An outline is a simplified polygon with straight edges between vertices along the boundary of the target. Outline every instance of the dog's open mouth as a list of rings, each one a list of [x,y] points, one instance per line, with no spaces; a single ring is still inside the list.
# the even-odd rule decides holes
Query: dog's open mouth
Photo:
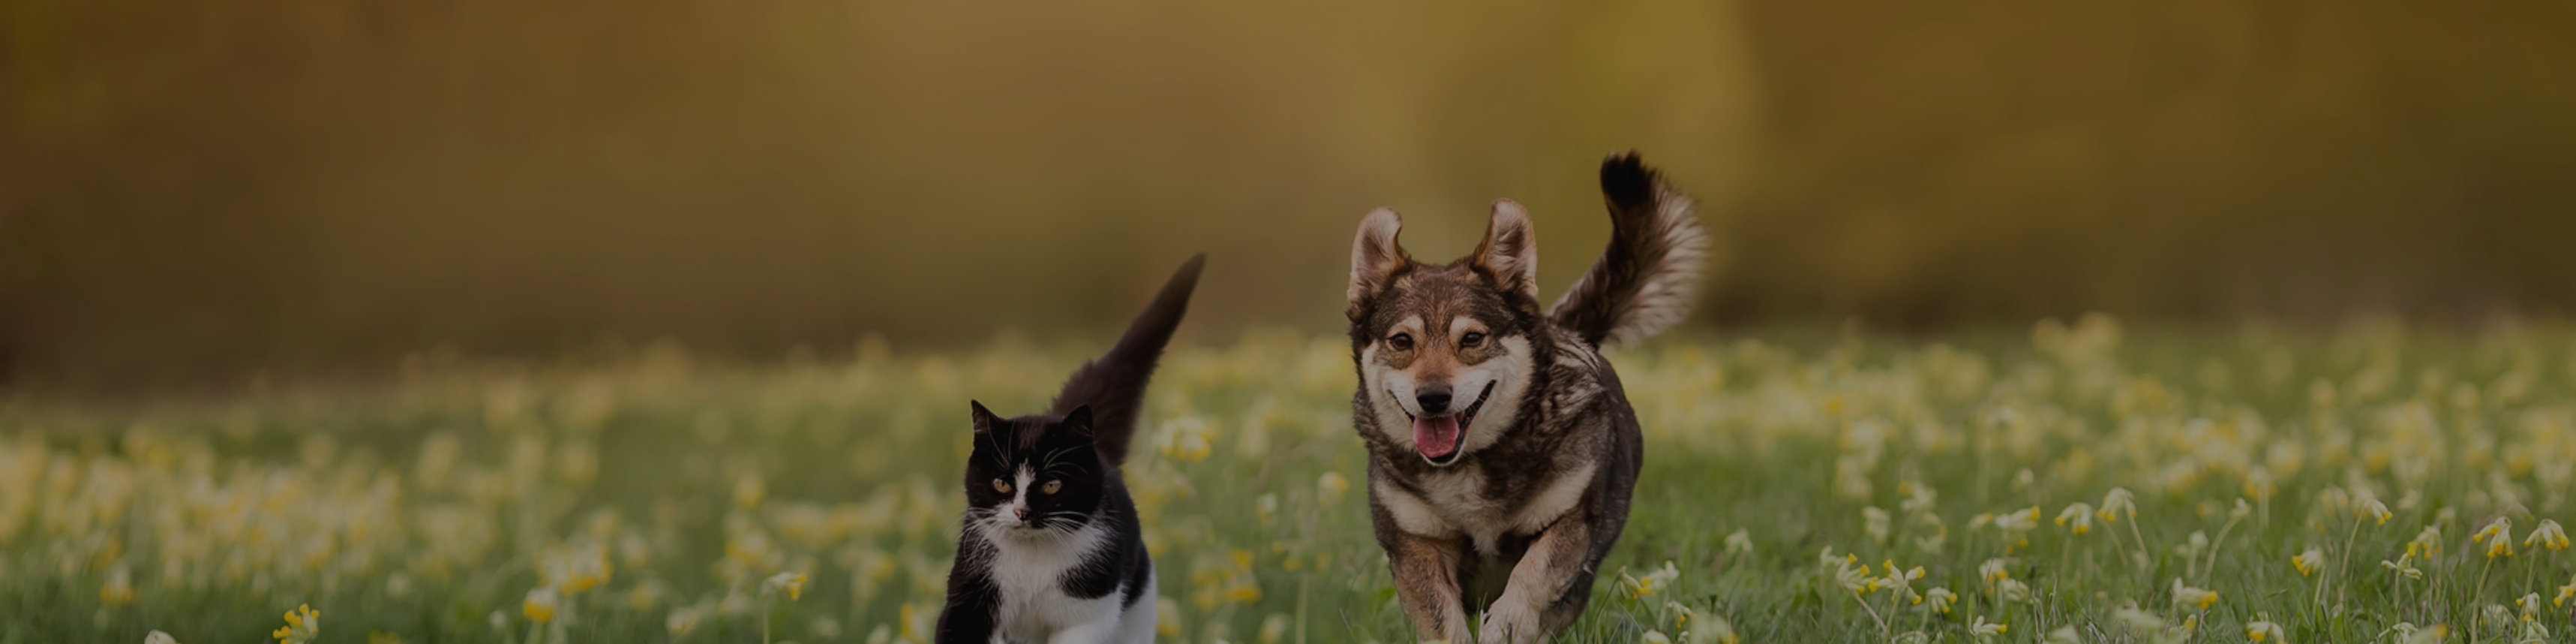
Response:
[[[1458,412],[1431,417],[1411,417],[1415,448],[1418,453],[1435,465],[1447,465],[1456,461],[1462,452],[1464,433],[1497,383],[1489,382],[1473,402]]]

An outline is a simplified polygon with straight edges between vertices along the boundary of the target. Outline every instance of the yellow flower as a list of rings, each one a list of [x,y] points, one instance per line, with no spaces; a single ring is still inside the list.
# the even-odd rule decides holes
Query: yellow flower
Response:
[[[2553,606],[2564,607],[2571,598],[2576,598],[2576,576],[2572,576],[2568,584],[2557,587],[2557,593],[2553,602]]]
[[[1937,614],[1949,614],[1952,605],[1956,602],[1957,596],[1946,588],[1936,587],[1927,591],[1924,595],[1926,609]]]
[[[1333,471],[1327,471],[1320,475],[1317,482],[1318,498],[1321,504],[1328,506],[1335,504],[1346,495],[1350,487],[1349,481],[1340,473]]]
[[[2499,516],[2472,535],[2472,543],[2484,544],[2488,539],[2504,539],[2509,538],[2512,523],[2509,517]]]
[[[2304,577],[2311,576],[2316,572],[2320,570],[2325,562],[2325,556],[2320,549],[2311,548],[2293,557],[2292,562],[2295,570]]]
[[[704,614],[694,607],[680,607],[671,611],[666,618],[665,623],[666,628],[675,639],[692,632]]]
[[[1992,623],[1985,621],[1985,617],[1981,615],[1974,618],[1969,628],[1971,633],[1981,639],[2003,634],[2008,631],[2008,625],[2001,623]]]
[[[2076,502],[2066,507],[2054,520],[2055,524],[2069,529],[2070,534],[2077,535],[2087,534],[2092,529],[2093,509],[2091,505],[2081,502]]]
[[[1979,566],[1980,578],[1986,583],[1990,584],[2010,578],[2006,560],[2000,559],[1990,559]]]
[[[115,607],[129,605],[134,602],[136,594],[131,582],[131,572],[122,564],[113,569],[99,591],[100,603],[105,606]]]
[[[2441,551],[2442,536],[2438,525],[2426,525],[2416,537],[2407,544],[2408,554],[2430,559],[2438,557]]]
[[[551,587],[539,587],[531,590],[523,600],[522,611],[527,618],[540,624],[549,623],[555,619],[559,606],[559,593]]]
[[[2277,643],[2286,644],[2285,636],[2280,626],[2273,622],[2266,620],[2258,620],[2247,625],[2247,637],[2250,641],[2258,644],[2269,643]]]
[[[2185,585],[2180,578],[2174,578],[2172,585],[2172,593],[2174,601],[2177,606],[2189,606],[2205,611],[2211,608],[2219,598],[2218,593],[2214,591]]]
[[[307,644],[318,637],[319,613],[313,610],[307,605],[299,605],[298,609],[284,613],[284,620],[287,625],[272,632],[273,638],[288,644]]]
[[[2385,525],[2393,515],[2385,505],[2374,497],[2365,496],[2356,506],[2357,518],[2364,518],[2375,519],[2376,525]]]
[[[2137,511],[2134,501],[2134,495],[2123,487],[2114,487],[2107,492],[2097,513],[2106,523],[2116,523],[2118,519],[2123,517],[2134,518]]]
[[[1620,586],[1626,596],[1632,600],[1640,600],[1653,595],[1667,587],[1678,578],[1679,572],[1673,561],[1666,561],[1661,568],[1651,570],[1642,577],[1630,576],[1623,570],[1620,577]]]
[[[807,574],[800,572],[782,572],[767,579],[764,584],[764,593],[783,591],[792,601],[801,598],[801,591],[807,580]]]
[[[2543,519],[2522,542],[2525,547],[2542,547],[2552,551],[2562,551],[2568,549],[2570,541],[2568,535],[2555,520]]]

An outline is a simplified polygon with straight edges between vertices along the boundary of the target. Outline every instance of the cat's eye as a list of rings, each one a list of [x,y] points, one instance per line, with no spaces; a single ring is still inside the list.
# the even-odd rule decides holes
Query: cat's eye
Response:
[[[1061,488],[1063,482],[1056,480],[1050,480],[1043,484],[1039,492],[1045,494],[1056,494]]]
[[[1459,343],[1462,348],[1475,348],[1481,346],[1484,342],[1485,338],[1485,334],[1481,332],[1468,332],[1461,336]]]
[[[1388,338],[1386,341],[1391,348],[1398,351],[1408,351],[1412,349],[1414,342],[1412,337],[1406,333],[1398,333]]]
[[[1011,492],[1013,486],[1008,482],[999,478],[992,480],[992,486],[997,492],[1006,494]]]

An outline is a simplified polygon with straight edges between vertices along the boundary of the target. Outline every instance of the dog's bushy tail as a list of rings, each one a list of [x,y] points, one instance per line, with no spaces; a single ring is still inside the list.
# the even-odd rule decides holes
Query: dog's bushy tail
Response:
[[[1548,315],[1556,323],[1576,332],[1592,346],[1632,342],[1649,337],[1685,319],[1696,302],[1710,243],[1694,212],[1694,200],[1673,188],[1633,152],[1612,155],[1601,165],[1600,180],[1613,225],[1611,240],[1602,256],[1551,308]]]
[[[1113,464],[1124,463],[1149,381],[1164,348],[1184,316],[1206,257],[1202,253],[1186,261],[1108,352],[1077,369],[1065,384],[1051,407],[1051,414],[1065,414],[1086,403],[1092,409],[1094,442]]]

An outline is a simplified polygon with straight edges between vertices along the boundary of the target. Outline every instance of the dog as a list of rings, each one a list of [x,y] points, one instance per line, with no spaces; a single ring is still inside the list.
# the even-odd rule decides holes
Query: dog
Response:
[[[1507,199],[1494,201],[1486,234],[1471,256],[1436,266],[1414,261],[1398,243],[1400,216],[1384,207],[1365,215],[1354,244],[1348,294],[1351,348],[1361,384],[1353,398],[1354,427],[1369,449],[1368,492],[1374,533],[1386,553],[1401,603],[1421,640],[1469,642],[1469,610],[1482,607],[1476,643],[1538,642],[1570,626],[1584,611],[1598,566],[1622,532],[1642,462],[1641,428],[1601,347],[1646,338],[1684,319],[1694,304],[1709,244],[1689,197],[1674,189],[1632,152],[1608,157],[1599,172],[1614,230],[1609,246],[1579,281],[1546,310],[1539,307],[1533,225],[1524,207]]]

